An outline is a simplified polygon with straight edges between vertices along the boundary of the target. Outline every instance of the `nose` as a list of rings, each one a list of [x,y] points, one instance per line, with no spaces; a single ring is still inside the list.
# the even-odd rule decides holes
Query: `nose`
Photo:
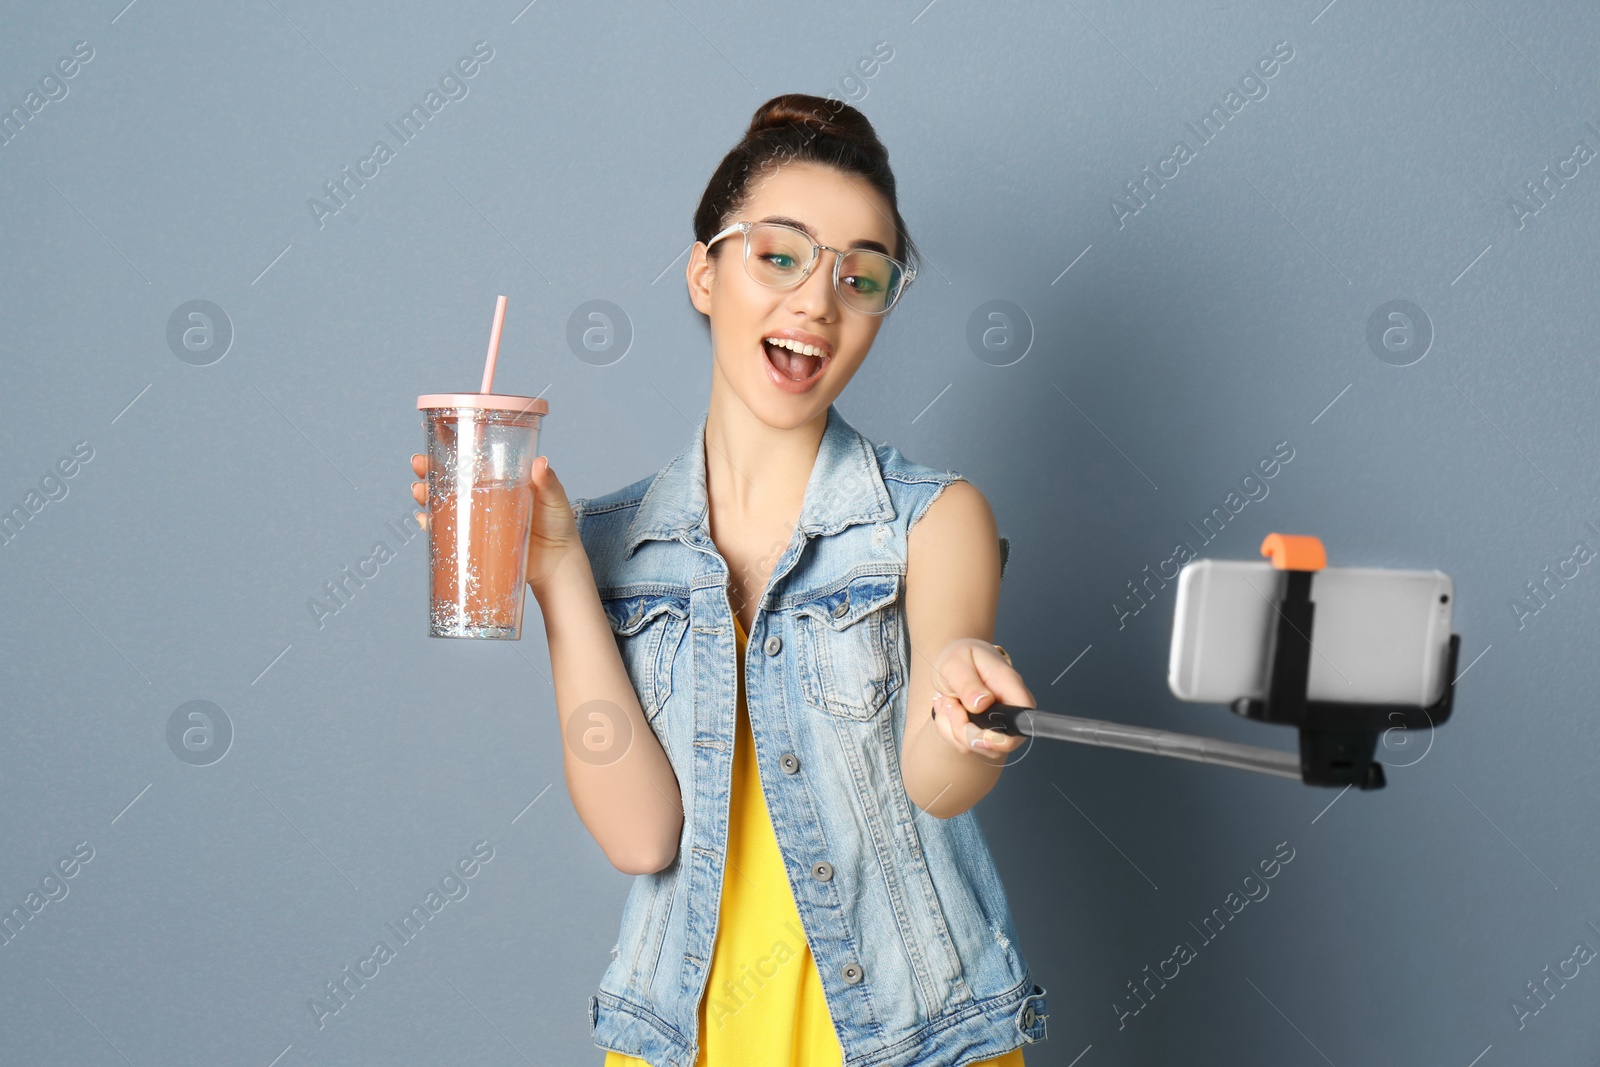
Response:
[[[837,313],[837,303],[838,295],[833,286],[833,271],[838,253],[828,249],[823,249],[808,276],[790,292],[787,302],[791,309],[805,313],[808,317],[820,320],[828,320]]]

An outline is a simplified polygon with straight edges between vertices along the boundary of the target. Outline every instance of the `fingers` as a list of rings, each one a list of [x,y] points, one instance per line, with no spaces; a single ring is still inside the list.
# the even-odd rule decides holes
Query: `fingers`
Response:
[[[570,507],[564,488],[559,479],[551,468],[546,456],[535,457],[532,467],[532,482],[537,500],[545,506],[560,508]]]
[[[959,700],[950,695],[936,693],[934,699],[935,727],[943,739],[958,752],[973,754],[978,752],[971,743],[974,736],[978,734],[978,727],[970,722],[968,713]]]
[[[418,453],[413,453],[410,458],[410,464],[413,471],[419,478],[426,478],[428,462],[426,454]],[[427,486],[425,481],[412,481],[411,486],[411,495],[416,503],[426,508],[427,498]],[[428,531],[428,514],[425,510],[419,513],[414,513],[413,517],[423,531]]]
[[[970,750],[970,745],[964,738],[964,730],[968,722],[968,716],[957,700],[948,695],[935,692],[933,700],[934,727],[943,739],[958,750]]]
[[[998,703],[1024,707],[1035,707],[1034,698],[1017,671],[988,642],[970,641],[950,650],[940,660],[938,674],[943,676],[943,685],[937,677],[934,684],[938,690],[958,696],[966,708],[973,713],[980,712]]]
[[[1020,735],[1011,735],[1001,734],[991,730],[983,730],[975,733],[971,743],[973,754],[995,764],[1004,764],[1009,753],[1022,746],[1025,739]]]
[[[993,730],[983,730],[971,721],[967,711],[957,698],[943,694],[935,694],[933,711],[936,729],[942,738],[957,751],[974,755],[992,762],[1003,763],[1007,754],[1022,744],[1023,738],[1019,735],[1006,735]]]
[[[1035,700],[1018,673],[987,642],[962,641],[948,649],[939,659],[934,681],[936,691],[934,712],[942,736],[959,750],[1002,755],[1020,746],[1023,737],[980,728],[969,719],[999,703],[1024,707],[1035,707]]]
[[[995,695],[986,683],[974,660],[971,643],[962,642],[949,649],[939,659],[934,681],[935,689],[958,698],[967,710],[976,713],[984,710],[995,702]]]

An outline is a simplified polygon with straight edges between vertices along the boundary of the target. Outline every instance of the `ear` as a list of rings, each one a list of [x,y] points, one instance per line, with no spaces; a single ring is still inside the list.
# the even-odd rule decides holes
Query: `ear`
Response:
[[[696,309],[709,317],[711,311],[711,301],[710,288],[715,275],[715,261],[710,260],[707,247],[704,242],[697,241],[692,247],[686,269],[686,281],[691,301]]]

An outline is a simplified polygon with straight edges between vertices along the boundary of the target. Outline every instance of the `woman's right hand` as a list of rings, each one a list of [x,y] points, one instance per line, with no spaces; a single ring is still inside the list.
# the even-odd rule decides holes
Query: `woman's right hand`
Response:
[[[574,514],[564,489],[545,457],[539,456],[533,461],[532,482],[534,493],[533,511],[526,557],[526,579],[536,592],[543,583],[573,551],[583,552]],[[424,530],[429,529],[427,503],[427,455],[415,452],[411,458],[412,471],[423,480],[412,482],[412,496],[425,512],[415,517]]]

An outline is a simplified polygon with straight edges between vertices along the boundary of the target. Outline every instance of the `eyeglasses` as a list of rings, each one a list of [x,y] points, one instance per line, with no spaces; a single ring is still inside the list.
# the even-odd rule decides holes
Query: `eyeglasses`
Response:
[[[768,222],[739,222],[721,231],[707,243],[707,249],[723,238],[739,232],[744,236],[744,267],[749,278],[774,289],[793,289],[810,275],[824,249],[836,253],[832,274],[832,286],[844,304],[867,315],[887,314],[916,276],[916,270],[885,254],[865,249],[841,250],[817,243],[805,232],[787,224]]]

